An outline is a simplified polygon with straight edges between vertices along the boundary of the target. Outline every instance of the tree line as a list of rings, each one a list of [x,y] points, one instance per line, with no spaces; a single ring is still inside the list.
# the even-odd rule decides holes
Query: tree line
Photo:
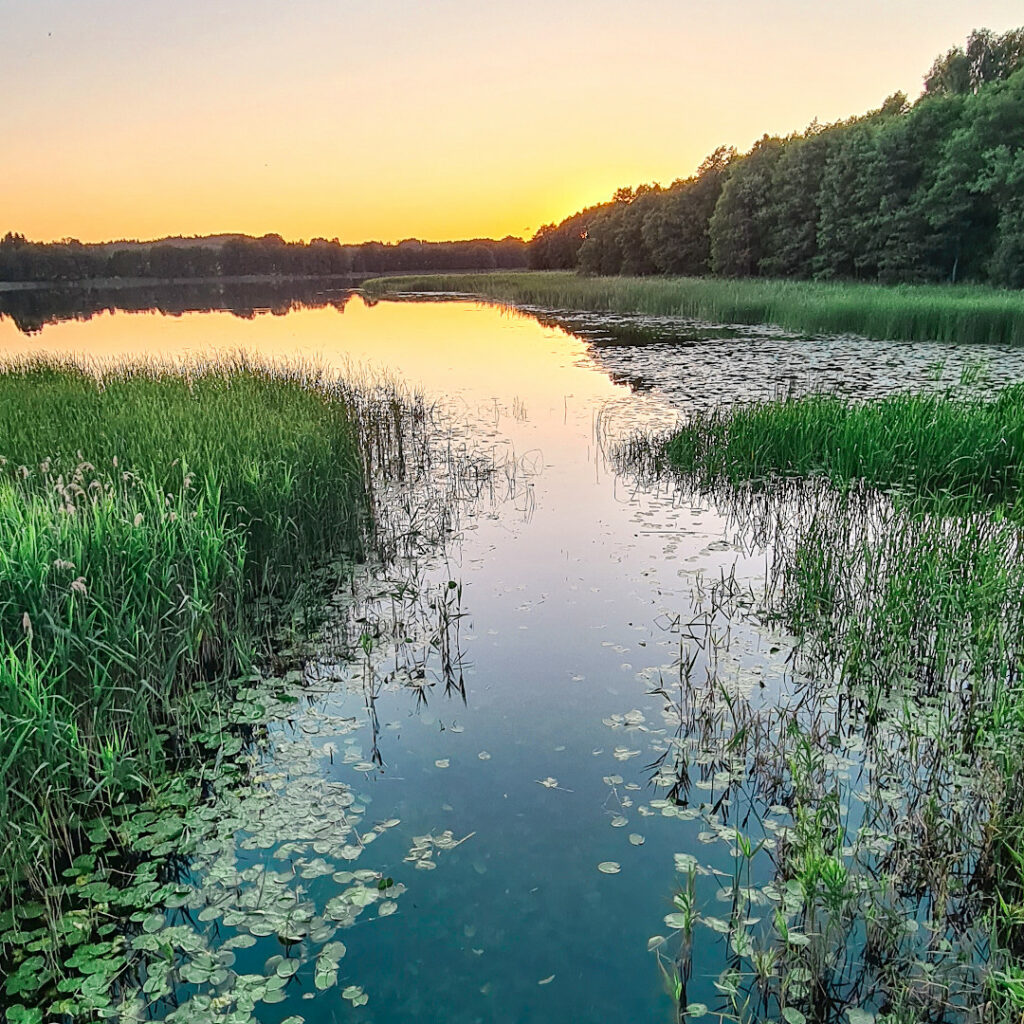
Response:
[[[339,276],[408,270],[429,271],[511,269],[527,266],[526,242],[518,238],[431,242],[409,239],[393,244],[370,242],[352,245],[319,238],[308,242],[287,242],[277,233],[258,238],[231,236],[203,239],[170,239],[154,243],[135,242],[90,244],[71,239],[53,243],[34,242],[10,232],[0,239],[0,280],[50,282],[115,278],[203,278],[253,276]]]
[[[650,185],[619,189],[610,200],[540,229],[528,244],[530,266],[537,269],[576,268],[587,274],[658,274],[872,280],[881,282],[972,281],[1018,288],[1024,286],[1024,28],[999,35],[982,29],[937,59],[926,76],[922,96],[913,104],[900,92],[862,116],[826,125],[814,122],[803,132],[785,137],[763,136],[745,155],[721,146],[690,176],[665,187]]]

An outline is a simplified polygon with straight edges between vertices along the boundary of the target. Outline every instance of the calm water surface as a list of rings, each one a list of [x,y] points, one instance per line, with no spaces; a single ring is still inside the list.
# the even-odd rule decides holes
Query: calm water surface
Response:
[[[707,842],[705,822],[664,815],[655,765],[679,724],[651,688],[677,678],[682,625],[693,618],[696,582],[731,574],[757,585],[765,553],[744,550],[727,518],[714,508],[632,488],[607,465],[600,441],[642,426],[666,426],[690,406],[827,386],[889,389],[958,379],[963,365],[982,356],[1006,379],[1024,379],[1022,355],[824,339],[810,343],[770,330],[638,347],[590,343],[557,324],[470,301],[365,303],[357,295],[342,305],[241,318],[226,312],[110,314],[52,324],[29,336],[0,319],[0,348],[8,355],[45,351],[109,358],[127,356],[186,357],[224,350],[386,368],[453,409],[463,437],[507,466],[508,486],[464,509],[454,543],[422,567],[425,591],[451,580],[461,585],[459,637],[466,696],[445,691],[436,651],[426,660],[423,686],[384,686],[376,705],[382,768],[366,770],[372,743],[364,691],[340,668],[310,706],[278,730],[273,764],[287,777],[336,779],[352,786],[366,810],[365,823],[399,818],[353,866],[378,870],[407,886],[395,913],[381,918],[372,908],[338,936],[347,945],[338,988],[316,993],[311,966],[289,983],[284,1001],[256,1011],[268,1023],[301,1013],[308,1021],[591,1022],[673,1020],[673,1012],[647,939],[668,933],[663,921],[678,883],[673,854],[687,853],[731,875],[729,848]],[[737,618],[717,677],[747,700],[784,700],[789,686],[786,640]],[[728,960],[724,936],[705,929],[696,934],[689,1000],[715,1004],[713,981]],[[408,856],[415,837],[447,831],[463,843],[435,854],[433,870],[418,870]],[[690,805],[713,804],[724,794],[713,773],[694,766]],[[272,938],[238,954],[238,970],[258,970],[279,948]],[[314,902],[324,904],[345,887],[324,873],[303,883]],[[241,843],[238,862],[281,865],[273,850],[248,849]],[[354,1010],[339,994],[348,983],[362,985],[370,1002]],[[701,879],[701,903],[714,914],[718,884],[713,874]],[[744,815],[735,793],[716,813],[726,822]],[[617,874],[599,872],[602,861],[621,865]]]

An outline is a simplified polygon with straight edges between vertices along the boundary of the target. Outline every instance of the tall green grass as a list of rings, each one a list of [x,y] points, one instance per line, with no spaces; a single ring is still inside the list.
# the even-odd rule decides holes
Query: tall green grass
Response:
[[[1024,539],[1021,534],[1024,513],[1024,385],[1014,385],[987,401],[978,398],[904,393],[864,404],[826,394],[695,412],[686,425],[665,439],[635,439],[623,454],[630,461],[669,466],[702,491],[728,494],[758,525],[758,540],[775,554],[775,605],[791,630],[821,645],[826,657],[841,652],[845,672],[877,678],[904,676],[924,664],[931,678],[985,680],[990,698],[1024,666]]]
[[[470,293],[501,302],[554,308],[691,317],[719,323],[747,324],[770,323],[803,333],[853,333],[880,340],[933,340],[946,342],[1024,344],[1024,293],[977,286],[906,285],[889,286],[854,283],[686,278],[584,277],[572,272],[544,271],[413,276],[374,279],[362,285],[367,294],[377,298],[400,292],[455,292]]]
[[[823,477],[841,486],[860,480],[876,488],[922,497],[1017,504],[1024,482],[1024,384],[1005,388],[994,400],[905,393],[868,403],[857,403],[827,394],[694,413],[687,424],[665,443],[664,454],[677,469],[706,481],[723,480],[735,483],[777,475]]]
[[[35,477],[70,478],[83,460],[117,476],[127,473],[173,494],[184,486],[216,485],[234,522],[245,524],[247,568],[252,586],[272,593],[306,567],[323,548],[357,548],[366,512],[358,424],[360,398],[355,388],[317,368],[259,364],[240,358],[223,363],[183,365],[173,369],[134,363],[99,373],[67,363],[35,360],[6,366],[0,374],[0,455],[12,470],[26,465]]]
[[[0,876],[12,881],[46,874],[77,844],[76,831],[90,815],[135,799],[168,769],[174,746],[206,713],[194,693],[250,669],[258,638],[267,625],[269,603],[286,598],[326,557],[359,557],[368,517],[366,449],[380,444],[400,401],[395,394],[370,396],[313,370],[265,366],[240,361],[173,368],[133,365],[96,372],[64,362],[30,361],[0,370],[0,815],[6,826],[0,844]]]

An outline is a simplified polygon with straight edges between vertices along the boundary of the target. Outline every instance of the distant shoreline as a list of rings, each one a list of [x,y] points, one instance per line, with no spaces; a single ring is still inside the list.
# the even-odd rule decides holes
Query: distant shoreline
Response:
[[[215,284],[285,284],[291,282],[303,282],[318,281],[337,283],[340,287],[353,287],[369,279],[381,277],[381,271],[364,272],[360,271],[342,275],[266,274],[166,278],[150,277],[120,278],[86,278],[48,281],[0,281],[0,293],[9,292],[64,289],[91,290],[112,290],[164,286]],[[389,277],[423,274],[423,270],[398,271],[387,271]]]
[[[369,273],[342,275],[254,275],[175,278],[92,278],[46,281],[0,281],[0,292],[50,290],[66,288],[82,290],[110,290],[140,288],[150,286],[165,286],[208,284],[263,284],[308,281],[336,282],[351,285],[378,275]]]

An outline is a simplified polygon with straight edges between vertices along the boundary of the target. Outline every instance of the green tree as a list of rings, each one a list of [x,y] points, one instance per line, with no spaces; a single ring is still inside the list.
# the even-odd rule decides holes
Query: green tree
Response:
[[[724,276],[754,276],[758,274],[767,239],[766,213],[774,168],[783,151],[784,140],[764,135],[745,157],[732,162],[709,225],[712,272]]]
[[[621,272],[623,259],[618,237],[622,222],[623,211],[627,208],[624,203],[616,203],[613,207],[591,222],[584,240],[579,250],[578,262],[579,268],[583,273],[599,275],[615,275]]]
[[[656,273],[658,268],[647,245],[643,230],[645,219],[652,211],[661,197],[662,190],[657,185],[640,185],[618,213],[615,230],[615,240],[621,259],[619,273],[640,276]]]
[[[810,126],[805,134],[788,140],[772,171],[771,189],[766,201],[763,217],[765,236],[764,250],[759,263],[759,272],[766,276],[806,278],[812,276],[815,268],[821,187],[827,163],[839,142],[841,127],[820,127],[815,123]]]
[[[724,147],[718,148],[704,160],[693,177],[675,182],[665,191],[645,214],[642,227],[643,238],[655,268],[662,273],[695,276],[706,274],[710,268],[710,220],[720,196],[729,165],[736,157],[736,149]]]
[[[1024,143],[1024,68],[1003,81],[999,81],[964,99],[962,114],[944,145],[933,183],[922,205],[938,237],[942,275],[952,280],[985,280],[992,270],[991,261],[1001,236],[1013,236],[1014,208],[1023,200],[1014,171],[1016,154]],[[1006,270],[1000,270],[1001,278],[1006,279]],[[1000,265],[1005,264],[1006,255],[1000,257]]]
[[[998,35],[987,29],[974,30],[969,36],[965,47],[955,47],[936,60],[925,79],[925,91],[930,94],[958,94],[977,93],[984,85],[1006,79],[1024,66],[1024,27]]]

